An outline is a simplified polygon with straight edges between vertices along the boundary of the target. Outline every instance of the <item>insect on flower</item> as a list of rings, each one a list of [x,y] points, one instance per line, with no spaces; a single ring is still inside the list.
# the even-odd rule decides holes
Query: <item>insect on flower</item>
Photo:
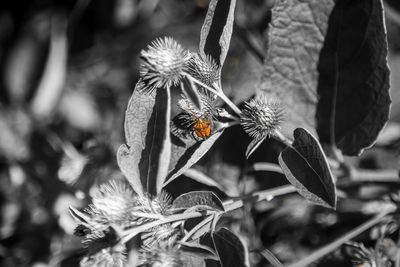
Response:
[[[177,115],[173,120],[171,124],[171,130],[174,135],[180,138],[182,137],[186,138],[189,137],[195,140],[207,139],[213,134],[215,114],[217,114],[217,112],[212,99],[205,95],[202,95],[201,100],[201,109],[196,108],[194,104],[188,99],[184,97],[178,102],[178,106],[182,109],[183,112]]]
[[[212,121],[208,118],[207,117],[203,118],[200,117],[195,119],[193,127],[194,132],[198,138],[207,138],[211,136],[212,130]]]

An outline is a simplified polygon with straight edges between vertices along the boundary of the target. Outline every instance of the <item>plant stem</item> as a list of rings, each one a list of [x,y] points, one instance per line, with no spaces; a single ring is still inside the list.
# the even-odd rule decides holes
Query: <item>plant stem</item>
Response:
[[[181,242],[185,242],[192,236],[202,227],[211,222],[213,218],[211,215],[207,217],[202,221],[190,230],[180,241]]]
[[[248,171],[267,171],[274,172],[282,174],[284,174],[280,166],[276,164],[265,162],[257,162],[253,164],[249,167]]]
[[[296,192],[296,190],[293,186],[289,185],[284,185],[286,186],[282,186],[267,190],[256,192],[250,195],[236,198],[236,200],[232,199],[224,202],[225,212],[228,212],[242,207],[245,203],[250,201],[255,202],[259,202],[265,200],[269,201],[273,199],[274,197],[291,193]]]
[[[350,178],[352,181],[359,182],[400,182],[399,171],[397,170],[377,170],[359,169],[355,169],[351,174]]]
[[[128,242],[131,239],[137,235],[154,227],[156,227],[160,225],[177,221],[181,221],[204,216],[212,214],[213,211],[207,211],[203,212],[193,212],[181,214],[172,215],[159,220],[146,223],[134,228],[127,230],[122,239],[121,242],[124,243]]]
[[[137,235],[152,228],[163,224],[170,223],[178,221],[184,221],[189,219],[194,218],[202,217],[215,214],[216,211],[212,210],[208,210],[201,212],[193,212],[173,215],[159,219],[155,221],[149,222],[128,230],[126,230],[122,238],[121,242],[125,243]],[[258,202],[264,200],[270,200],[277,196],[294,192],[297,190],[292,186],[282,186],[276,188],[253,193],[249,196],[241,197],[236,200],[232,199],[224,202],[225,213],[243,207],[244,203],[250,201]]]
[[[352,170],[347,177],[339,180],[337,184],[339,186],[347,186],[360,183],[395,183],[400,184],[400,179],[399,174],[397,170],[378,170],[358,169],[352,169]]]
[[[289,265],[289,267],[305,267],[337,249],[343,244],[351,239],[352,239],[368,229],[382,221],[386,218],[388,214],[394,211],[394,208],[382,212],[377,215],[371,219],[344,235],[333,242],[317,250],[301,260]]]
[[[206,89],[213,93],[223,100],[236,114],[240,117],[242,113],[240,109],[221,91],[220,92],[196,79],[189,74],[185,73],[185,76],[189,79]]]
[[[276,129],[274,132],[274,134],[272,136],[277,140],[283,143],[287,146],[293,148],[292,143],[292,141],[285,137],[280,131]]]

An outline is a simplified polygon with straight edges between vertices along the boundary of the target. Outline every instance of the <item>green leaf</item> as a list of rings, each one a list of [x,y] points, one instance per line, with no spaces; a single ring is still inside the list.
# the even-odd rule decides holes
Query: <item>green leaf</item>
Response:
[[[117,153],[117,157],[120,168],[138,194],[143,194],[143,190],[151,195],[155,195],[161,191],[164,181],[167,176],[171,150],[170,133],[170,94],[169,89],[160,88],[152,94],[141,93],[135,88],[126,110],[125,125],[125,129],[126,145],[122,145]]]
[[[372,145],[388,119],[391,100],[389,93],[389,69],[387,63],[387,56],[388,52],[382,2],[378,0],[338,0],[329,18],[329,26],[320,55],[318,66],[319,77],[318,82],[318,88],[319,100],[317,108],[317,122],[320,141],[335,145],[346,155],[358,155],[366,148]]]
[[[217,231],[209,233],[204,236],[201,241],[202,244],[214,247],[216,251],[220,261],[221,267],[237,267],[250,266],[249,262],[249,258],[248,254],[247,247],[243,241],[237,236],[232,232],[226,228],[222,228]]]
[[[212,57],[219,66],[222,66],[226,57],[229,47],[233,28],[234,16],[234,11],[236,3],[236,0],[211,0],[205,20],[201,30],[200,41],[200,53],[204,56],[208,55]]]
[[[208,139],[200,141],[196,141],[189,137],[183,139],[173,136],[172,140],[171,153],[171,157],[168,175],[164,186],[172,181],[192,166],[205,155],[215,142],[222,134],[223,130],[220,130],[209,137]]]
[[[180,245],[183,253],[189,255],[205,259],[219,260],[215,252],[210,247],[206,246],[193,242],[179,242]]]
[[[187,193],[183,194],[177,197],[173,202],[172,209],[189,209],[194,207],[215,210],[224,211],[223,203],[213,192],[209,191],[194,191]]]
[[[272,16],[268,32],[268,38],[267,51],[260,88],[264,92],[281,101],[285,110],[285,123],[282,124],[282,132],[287,137],[291,137],[295,128],[299,127],[306,128],[316,137],[315,122],[316,107],[318,100],[317,90],[318,82],[318,74],[317,67],[320,51],[321,51],[328,26],[327,22],[330,14],[334,6],[334,0],[324,0],[312,1],[292,0],[290,1],[276,1],[272,11]]]
[[[297,191],[308,200],[316,204],[331,208],[336,208],[336,189],[331,171],[324,153],[318,141],[306,130],[302,128],[299,128],[294,130],[294,141],[292,147],[285,148],[279,155],[279,163],[285,175],[291,184],[296,187]]]

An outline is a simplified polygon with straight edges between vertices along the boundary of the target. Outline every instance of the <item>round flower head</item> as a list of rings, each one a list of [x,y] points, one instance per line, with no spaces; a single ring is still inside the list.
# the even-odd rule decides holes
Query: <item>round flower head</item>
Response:
[[[127,223],[135,218],[129,213],[138,205],[138,198],[130,186],[122,182],[112,181],[102,185],[97,189],[92,198],[93,205],[92,203],[91,208],[92,214],[96,214],[104,216],[107,221],[120,224]]]
[[[163,244],[158,244],[152,247],[146,247],[146,246],[142,248],[141,262],[143,262],[143,266],[160,267],[179,267],[184,266],[182,259],[182,256],[179,250],[176,246],[172,246]]]
[[[213,83],[218,82],[220,77],[220,68],[218,64],[209,56],[204,57],[200,56],[202,55],[194,54],[190,59],[188,67],[189,74],[193,77],[200,81],[209,86],[213,86]]]
[[[245,107],[242,111],[241,124],[244,130],[252,137],[256,139],[262,139],[274,135],[274,131],[279,129],[283,118],[283,109],[281,105],[278,101],[273,99],[269,99],[265,94],[261,94],[252,99],[245,103]]]
[[[187,67],[188,61],[190,58],[190,53],[186,50],[171,37],[166,37],[162,39],[160,38],[154,41],[149,45],[147,50],[141,50],[141,58],[143,61],[140,72],[142,80],[145,86],[141,89],[148,93],[152,93],[155,89],[169,87],[178,85]]]

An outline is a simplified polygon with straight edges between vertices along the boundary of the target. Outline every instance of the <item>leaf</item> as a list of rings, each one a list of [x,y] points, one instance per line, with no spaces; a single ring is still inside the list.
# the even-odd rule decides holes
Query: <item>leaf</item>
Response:
[[[138,195],[143,196],[144,194],[144,190],[140,178],[140,174],[139,170],[138,165],[140,159],[137,150],[133,147],[129,148],[127,145],[123,144],[119,148],[117,152],[117,159],[118,165],[124,175],[134,190]]]
[[[191,168],[182,173],[187,177],[193,180],[208,186],[215,187],[222,191],[224,191],[224,188],[213,179],[209,177],[205,174],[195,169]]]
[[[269,263],[270,263],[275,267],[282,267],[284,266],[276,257],[272,252],[267,249],[263,249],[265,250],[260,251],[260,254],[266,259],[267,259]]]
[[[181,139],[173,136],[172,140],[171,153],[171,157],[168,175],[165,181],[164,186],[166,185],[182,174],[204,156],[223,132],[223,130],[220,130],[209,137],[208,139],[200,141],[196,141],[189,137],[190,138]]]
[[[400,123],[393,122],[389,122],[380,133],[376,141],[376,145],[383,146],[387,146],[392,145],[400,140]]]
[[[279,163],[286,177],[289,181],[298,191],[306,199],[316,204],[331,208],[336,208],[336,190],[332,174],[328,164],[327,160],[319,142],[306,130],[302,128],[299,128],[294,130],[294,138],[293,147],[287,147],[279,154]]]
[[[316,137],[315,122],[316,107],[318,99],[317,91],[318,77],[317,67],[319,56],[328,27],[327,23],[330,13],[334,6],[334,0],[305,1],[297,0],[289,1],[277,1],[272,10],[272,17],[268,32],[268,49],[264,63],[263,78],[259,88],[272,97],[280,100],[285,108],[285,122],[282,126],[282,132],[287,137],[291,137],[295,128],[300,127],[307,128]]]
[[[206,235],[202,240],[202,244],[207,245],[207,243],[214,246],[220,261],[222,267],[235,267],[250,266],[247,248],[243,241],[237,236],[232,232],[226,228],[222,228],[217,231]],[[209,239],[211,235],[211,240]],[[212,244],[210,244],[211,242],[212,239]]]
[[[247,148],[245,154],[246,158],[248,159],[253,152],[258,148],[265,139],[266,138],[254,138],[250,143]]]
[[[117,153],[118,163],[122,171],[138,194],[142,195],[144,190],[154,196],[161,191],[165,179],[167,175],[171,151],[170,132],[170,94],[169,89],[160,88],[152,94],[142,94],[135,88],[126,110],[125,125],[125,135],[127,145],[122,145]]]
[[[208,55],[212,57],[219,66],[222,66],[226,57],[229,47],[233,28],[234,16],[234,11],[236,3],[236,0],[210,0],[209,6],[207,14],[201,30],[200,41],[200,53],[204,56]]]
[[[209,191],[191,191],[193,192],[186,193],[179,196],[173,201],[172,208],[177,209],[187,209],[198,206],[203,207],[214,210],[224,211],[224,208],[222,202],[213,192]]]
[[[291,1],[278,1],[272,10],[272,19],[268,35],[268,50],[265,62],[261,90],[282,101],[286,109],[286,124],[282,125],[282,131],[286,137],[290,136],[295,127],[307,128],[315,137],[317,132],[321,142],[336,145],[344,154],[357,155],[366,147],[371,146],[387,120],[391,101],[388,93],[389,83],[389,72],[386,61],[387,53],[386,37],[383,20],[382,4],[380,0],[325,0],[308,2],[295,0]]]
[[[63,92],[66,78],[67,70],[68,47],[67,32],[67,23],[65,17],[54,17],[51,22],[51,33],[50,48],[47,60],[43,74],[39,82],[37,90],[32,100],[31,107],[32,112],[37,119],[45,119],[50,117],[56,109]]]
[[[218,260],[218,259],[215,252],[210,247],[199,244],[192,242],[179,242],[180,245],[183,253],[189,255],[202,258],[203,259],[207,259]]]
[[[391,100],[389,94],[389,69],[387,65],[387,55],[388,51],[383,13],[382,0],[338,0],[329,19],[329,25],[324,44],[320,56],[318,67],[319,76],[318,85],[318,93],[320,98],[317,108],[317,122],[320,141],[336,145],[345,155],[358,155],[366,148],[372,145],[388,119]]]

